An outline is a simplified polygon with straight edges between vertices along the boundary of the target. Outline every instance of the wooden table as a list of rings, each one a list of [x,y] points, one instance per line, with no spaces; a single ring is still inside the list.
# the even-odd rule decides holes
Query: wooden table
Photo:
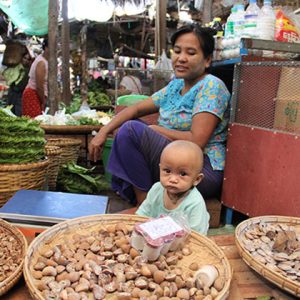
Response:
[[[233,270],[233,275],[228,300],[245,300],[256,299],[257,297],[278,295],[276,300],[291,300],[296,298],[281,291],[274,285],[267,281],[246,265],[240,257],[236,248],[233,235],[219,235],[215,236],[208,237],[215,241],[218,246],[223,250],[230,263]],[[34,299],[30,295],[23,278],[22,278],[15,287],[12,288],[8,293],[1,297],[2,300],[30,300]]]

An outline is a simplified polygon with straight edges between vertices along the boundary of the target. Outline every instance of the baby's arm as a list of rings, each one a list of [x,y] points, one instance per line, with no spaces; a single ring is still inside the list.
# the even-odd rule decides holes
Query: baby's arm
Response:
[[[205,203],[202,199],[197,204],[193,205],[189,208],[188,218],[189,224],[191,228],[192,229],[204,235],[206,235],[208,230],[209,224],[209,215],[206,208]]]

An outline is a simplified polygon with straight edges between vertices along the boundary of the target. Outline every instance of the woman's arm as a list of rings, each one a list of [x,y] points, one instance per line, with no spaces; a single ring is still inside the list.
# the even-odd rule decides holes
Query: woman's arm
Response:
[[[42,61],[41,61],[37,64],[35,73],[36,77],[36,84],[37,92],[41,105],[42,110],[45,110],[46,100],[44,87],[46,75],[46,66],[44,62]]]
[[[182,131],[164,128],[164,127],[156,125],[149,125],[152,129],[161,134],[172,140],[186,140],[191,141],[199,145],[203,149],[204,149],[218,123],[220,120],[218,117],[211,113],[207,112],[202,112],[195,115],[192,119],[192,125],[190,131]]]
[[[106,140],[108,135],[118,128],[125,122],[129,120],[138,118],[158,111],[158,107],[155,106],[151,96],[143,101],[131,106],[129,106],[117,114],[108,124],[101,128],[101,129],[97,134],[92,140],[89,145],[89,152],[91,160],[96,161],[100,155],[102,146]]]

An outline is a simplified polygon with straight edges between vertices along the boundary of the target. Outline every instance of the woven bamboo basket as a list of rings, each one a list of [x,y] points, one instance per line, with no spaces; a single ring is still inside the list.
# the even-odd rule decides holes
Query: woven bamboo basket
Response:
[[[276,285],[280,288],[300,298],[300,280],[292,280],[279,272],[273,270],[260,261],[254,256],[245,247],[243,241],[245,238],[245,234],[262,222],[270,224],[284,224],[294,227],[298,235],[300,234],[300,218],[279,216],[264,216],[258,217],[251,218],[243,222],[238,225],[235,231],[235,239],[238,251],[245,263],[254,270],[268,280]]]
[[[27,251],[27,241],[25,237],[20,230],[13,226],[7,222],[1,219],[0,220],[0,227],[1,231],[7,233],[9,236],[14,238],[18,245],[17,246],[21,253],[21,261],[17,267],[4,281],[0,281],[0,297],[4,294],[17,283],[22,274],[24,261],[24,258]],[[3,251],[3,248],[0,250]]]
[[[65,164],[71,161],[77,162],[79,155],[80,148],[81,144],[81,140],[73,138],[66,138],[63,137],[59,138],[47,138],[47,145],[52,146],[57,146],[61,148],[62,149],[61,158],[61,165]]]
[[[67,241],[72,241],[73,234],[80,235],[90,235],[97,233],[111,225],[120,223],[124,223],[128,226],[132,226],[137,222],[143,222],[148,218],[134,215],[107,214],[105,215],[97,215],[78,218],[62,222],[46,230],[33,240],[28,249],[24,262],[24,276],[26,283],[33,298],[39,300],[46,300],[36,286],[36,281],[32,274],[34,270],[33,267],[42,253],[60,244],[67,244]],[[189,256],[185,256],[177,262],[177,266],[182,268],[183,272],[191,272],[189,267],[192,262],[198,262],[199,265],[212,264],[218,269],[219,275],[223,277],[225,282],[223,288],[214,299],[219,300],[227,299],[229,293],[229,289],[232,276],[231,268],[228,260],[222,250],[210,239],[195,232],[192,232],[186,244],[191,248],[192,252]],[[113,294],[108,294],[105,299],[109,299]]]
[[[49,160],[48,173],[48,188],[53,191],[56,190],[56,183],[59,170],[59,169],[61,165],[61,155],[63,150],[59,147],[58,146],[54,146],[46,145],[45,147],[45,151],[46,155]]]
[[[44,160],[39,162],[32,163],[16,164],[0,164],[0,208],[18,191],[22,189],[38,189],[42,188],[44,184],[46,179],[47,169],[49,162],[48,158]]]

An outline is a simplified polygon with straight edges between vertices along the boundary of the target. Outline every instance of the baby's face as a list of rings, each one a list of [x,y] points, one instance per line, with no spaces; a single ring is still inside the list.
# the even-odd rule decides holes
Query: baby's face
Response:
[[[160,165],[160,181],[164,188],[171,194],[176,194],[184,192],[188,190],[199,183],[203,175],[200,172],[199,163],[195,162],[199,162],[199,158],[197,158],[189,151],[184,152],[176,149],[168,149],[168,151],[164,152],[161,158]]]

